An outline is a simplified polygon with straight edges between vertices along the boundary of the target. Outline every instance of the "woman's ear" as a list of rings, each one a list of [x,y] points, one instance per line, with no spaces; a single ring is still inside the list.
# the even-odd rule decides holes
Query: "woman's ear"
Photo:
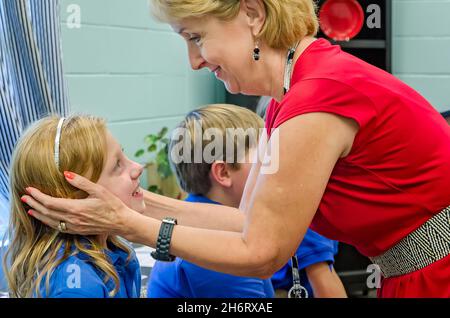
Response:
[[[221,161],[214,161],[211,166],[210,174],[211,182],[218,185],[222,187],[228,188],[232,186],[232,180],[231,175],[229,169],[231,168],[225,162]]]
[[[248,23],[252,30],[253,36],[257,37],[260,33],[264,25],[266,17],[266,11],[265,6],[263,0],[241,0],[241,8],[245,13],[247,17]]]

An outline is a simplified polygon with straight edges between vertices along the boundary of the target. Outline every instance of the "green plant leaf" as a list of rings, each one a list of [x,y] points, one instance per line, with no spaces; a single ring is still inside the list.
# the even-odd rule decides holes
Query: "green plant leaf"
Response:
[[[167,134],[168,130],[168,129],[167,127],[163,127],[159,133],[158,132],[158,137],[161,138],[162,138]]]
[[[149,144],[150,145],[154,144],[159,140],[158,136],[154,135],[155,134],[151,134],[147,136],[144,139],[145,143]]]
[[[164,127],[159,131],[158,136],[161,139],[167,134],[168,130],[168,128],[166,127]]]
[[[151,144],[147,149],[148,152],[155,152],[157,149],[157,145],[155,144]]]
[[[159,194],[162,194],[162,192],[157,185],[152,185],[148,187],[148,191]]]
[[[170,169],[170,164],[166,161],[159,164],[157,169],[158,173],[162,179],[165,179],[169,177],[173,174],[171,168]]]
[[[162,158],[167,157],[167,152],[168,154],[166,147],[163,148],[158,151],[157,157],[158,156]]]
[[[140,156],[144,155],[145,152],[144,149],[140,149],[135,153],[135,157],[142,157]]]

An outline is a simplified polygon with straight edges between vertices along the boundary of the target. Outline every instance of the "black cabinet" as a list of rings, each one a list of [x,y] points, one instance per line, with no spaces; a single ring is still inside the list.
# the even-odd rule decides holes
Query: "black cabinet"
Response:
[[[326,38],[332,42],[341,46],[343,50],[352,54],[364,60],[369,63],[387,71],[391,72],[392,35],[391,19],[392,0],[357,0],[364,13],[364,17],[362,29],[355,37],[348,41],[336,41],[327,37],[321,29],[317,37],[322,37]],[[318,0],[319,15],[324,3],[331,0]]]

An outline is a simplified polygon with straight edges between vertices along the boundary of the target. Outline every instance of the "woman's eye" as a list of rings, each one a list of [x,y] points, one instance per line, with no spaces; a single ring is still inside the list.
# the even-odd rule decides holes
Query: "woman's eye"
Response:
[[[120,168],[121,164],[119,159],[116,163],[115,169],[116,168]]]

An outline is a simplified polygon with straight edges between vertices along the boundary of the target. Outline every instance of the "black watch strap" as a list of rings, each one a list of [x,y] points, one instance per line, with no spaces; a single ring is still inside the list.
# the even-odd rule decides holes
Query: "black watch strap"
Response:
[[[174,261],[176,257],[169,254],[171,239],[173,231],[174,226],[177,224],[177,220],[173,218],[163,218],[158,237],[156,246],[156,250],[151,253],[151,256],[156,260],[168,262]]]

